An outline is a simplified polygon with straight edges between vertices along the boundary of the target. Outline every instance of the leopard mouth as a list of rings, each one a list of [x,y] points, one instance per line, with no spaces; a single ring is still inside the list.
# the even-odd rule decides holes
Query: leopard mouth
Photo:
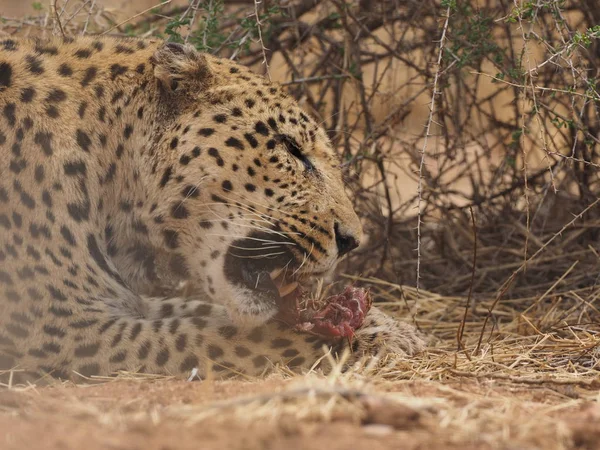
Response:
[[[363,322],[372,302],[369,292],[364,289],[348,286],[339,293],[330,295],[328,292],[331,285],[324,289],[323,276],[326,272],[302,270],[295,257],[290,251],[284,250],[268,256],[263,252],[265,239],[254,236],[236,241],[230,247],[225,259],[225,276],[233,283],[251,293],[252,301],[258,309],[267,307],[277,311],[275,319],[286,324],[297,331],[307,332],[328,338],[345,337],[350,339]]]
[[[277,289],[279,300],[304,299],[309,297],[313,298],[317,298],[321,296],[323,291],[323,285],[324,277],[329,271],[324,271],[300,272],[298,269],[294,270],[288,267],[280,267],[272,270],[269,274],[271,280]]]
[[[316,296],[315,292],[311,292],[310,286],[317,286],[319,278],[325,272],[301,272],[289,265],[276,267],[270,270],[265,267],[257,268],[250,264],[241,264],[237,279],[238,283],[245,288],[250,290],[255,294],[258,299],[268,301],[268,303],[275,304],[279,307],[285,303],[294,301],[298,302],[303,298],[311,295]]]
[[[305,290],[302,286],[310,278],[310,274],[302,272],[298,269],[301,265],[297,263],[297,258],[290,249],[290,242],[276,234],[269,234],[262,232],[255,232],[243,239],[234,241],[230,246],[225,257],[225,276],[232,283],[252,293],[254,303],[277,306],[282,299],[294,295],[299,295]]]

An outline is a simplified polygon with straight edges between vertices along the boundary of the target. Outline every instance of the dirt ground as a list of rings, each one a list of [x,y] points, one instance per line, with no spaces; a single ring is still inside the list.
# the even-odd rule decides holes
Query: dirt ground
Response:
[[[600,448],[600,428],[599,381],[580,384],[520,383],[503,380],[469,378],[441,381],[388,381],[381,379],[373,383],[356,376],[354,380],[337,381],[314,375],[303,377],[276,376],[263,381],[219,381],[189,382],[172,379],[124,378],[93,385],[58,384],[46,387],[21,387],[0,390],[0,446],[3,450],[40,449],[136,449],[151,450],[188,449],[356,449],[556,449],[569,448],[592,449]]]

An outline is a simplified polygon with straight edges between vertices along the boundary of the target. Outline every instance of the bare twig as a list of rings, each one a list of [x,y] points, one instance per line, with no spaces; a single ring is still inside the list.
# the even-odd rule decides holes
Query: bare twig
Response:
[[[190,4],[189,8],[193,11],[188,28],[188,32],[185,37],[184,42],[187,44],[190,37],[193,33],[193,28],[195,24],[197,13],[200,7],[200,0],[193,0]],[[212,0],[210,0],[209,5],[209,11],[212,7]],[[206,41],[205,43],[205,49],[206,47]]]
[[[61,35],[64,37],[65,33],[58,13],[56,4],[56,0],[50,0],[50,7],[54,18],[54,22],[56,26],[59,30]]]
[[[146,13],[156,8],[164,6],[169,4],[173,1],[171,0],[166,0],[163,2],[155,5],[142,11],[115,25],[102,33],[101,34],[101,35],[105,35],[125,24]]]
[[[457,339],[458,350],[463,350],[466,357],[470,359],[469,355],[465,348],[463,341],[464,331],[469,309],[472,299],[473,286],[475,279],[477,256],[477,229],[473,210],[470,206],[469,211],[471,216],[471,220],[473,233],[473,251],[472,272],[468,295],[465,304],[463,317],[457,330],[456,340]]]
[[[258,41],[260,45],[263,58],[262,64],[264,65],[266,73],[270,81],[271,75],[268,62],[267,54],[268,48],[267,50],[264,44],[262,34],[262,24],[260,18],[259,10],[259,6],[263,0],[254,0],[254,14],[256,22],[258,35]]]
[[[95,6],[96,0],[92,0],[85,23],[81,32],[82,37],[83,36],[86,34],[90,19]]]
[[[417,205],[417,255],[416,278],[416,286],[418,291],[420,285],[421,271],[422,217],[423,212],[422,208],[423,198],[423,173],[428,142],[428,140],[431,135],[431,128],[436,110],[436,98],[440,93],[438,90],[438,82],[441,71],[441,65],[444,46],[450,18],[451,8],[447,7],[445,19],[442,29],[442,33],[439,41],[437,61],[436,62],[436,69],[434,73],[434,78],[432,86],[432,94],[429,106],[429,115],[425,127],[424,141],[420,153],[420,159],[418,168]]]

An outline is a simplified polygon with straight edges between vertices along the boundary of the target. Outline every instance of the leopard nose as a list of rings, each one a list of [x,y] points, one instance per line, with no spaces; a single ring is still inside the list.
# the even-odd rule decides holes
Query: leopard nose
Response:
[[[341,257],[359,246],[359,242],[357,238],[350,233],[345,232],[340,229],[339,223],[335,223],[334,228],[335,237],[338,253],[338,257],[342,258]]]

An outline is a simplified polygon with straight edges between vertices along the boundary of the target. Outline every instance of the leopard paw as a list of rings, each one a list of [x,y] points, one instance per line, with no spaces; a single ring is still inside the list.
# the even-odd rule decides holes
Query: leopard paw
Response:
[[[416,354],[423,350],[425,346],[425,342],[420,332],[411,324],[399,321],[374,306],[366,316],[364,324],[358,329],[357,329],[352,343],[353,359],[357,360],[365,356],[376,356],[382,358],[388,356],[411,356]]]

